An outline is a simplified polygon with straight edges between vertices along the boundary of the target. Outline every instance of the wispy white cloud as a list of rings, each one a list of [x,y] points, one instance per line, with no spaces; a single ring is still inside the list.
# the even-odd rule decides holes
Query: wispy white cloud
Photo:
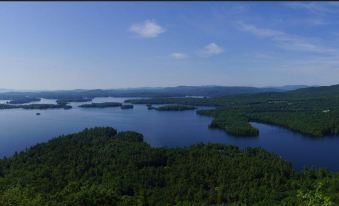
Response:
[[[306,23],[310,25],[316,26],[327,25],[330,23],[328,21],[327,23],[324,19],[318,18],[312,18],[308,19],[305,19],[305,23]]]
[[[332,5],[328,3],[324,2],[290,2],[288,3],[283,3],[287,6],[291,8],[298,9],[303,9],[308,11],[311,13],[321,15],[321,14],[330,13],[334,11]]]
[[[256,26],[251,24],[247,24],[242,22],[238,22],[237,24],[240,30],[253,34],[259,37],[271,39],[272,41],[276,42],[278,46],[285,49],[301,51],[307,52],[322,53],[336,53],[339,51],[336,49],[322,46],[309,41],[308,39],[300,36],[294,35],[281,31],[271,29],[267,28],[260,28]]]
[[[220,46],[217,44],[213,42],[211,43],[210,43],[203,48],[200,53],[201,55],[202,56],[206,56],[204,57],[211,56],[212,56],[220,54],[224,52],[224,49]]]
[[[129,29],[130,31],[135,33],[144,38],[152,38],[156,37],[162,33],[163,33],[167,30],[161,26],[153,20],[147,20],[142,23],[138,23],[131,25],[130,29]]]
[[[278,65],[283,73],[287,73],[293,76],[289,77],[300,77],[299,81],[303,79],[308,81],[312,84],[320,84],[326,82],[329,84],[338,84],[337,76],[339,75],[339,56],[329,56],[327,57],[319,57],[309,58],[297,60],[298,59],[282,62]]]
[[[170,54],[170,57],[177,60],[180,60],[188,58],[188,55],[184,53],[178,52],[174,52]]]
[[[246,55],[248,56],[252,59],[270,60],[275,60],[279,58],[280,57],[276,54],[271,52],[264,51],[266,52],[258,51],[254,53],[249,54],[251,55]]]

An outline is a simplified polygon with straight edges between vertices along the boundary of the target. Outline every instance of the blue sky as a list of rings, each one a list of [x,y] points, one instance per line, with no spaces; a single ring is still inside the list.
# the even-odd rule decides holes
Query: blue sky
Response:
[[[0,88],[21,89],[65,89],[116,88],[154,86],[199,85],[254,86],[275,86],[292,84],[329,85],[339,83],[339,3],[327,3],[308,2],[302,3],[282,2],[278,3],[220,2],[167,2],[149,3],[121,2],[78,2],[68,3],[64,2],[42,3],[34,2],[22,3],[1,2],[0,7]]]

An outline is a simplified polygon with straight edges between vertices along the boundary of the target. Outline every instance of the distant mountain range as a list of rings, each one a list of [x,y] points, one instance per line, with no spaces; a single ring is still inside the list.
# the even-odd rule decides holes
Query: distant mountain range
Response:
[[[137,88],[115,89],[103,89],[85,90],[81,89],[73,90],[45,91],[17,91],[6,89],[0,89],[0,99],[9,99],[16,98],[24,96],[46,98],[57,98],[55,99],[66,97],[103,97],[107,96],[126,97],[177,97],[194,96],[215,97],[219,97],[231,95],[244,94],[250,94],[268,92],[283,92],[290,91],[303,88],[309,87],[305,85],[291,85],[276,87],[252,87],[230,86],[219,86],[209,85],[207,86],[187,86],[165,87],[149,87]]]
[[[137,93],[157,95],[165,94],[169,96],[203,96],[216,97],[232,95],[241,94],[248,94],[266,92],[283,92],[308,87],[305,85],[291,85],[279,87],[253,87],[231,86],[215,86],[181,86],[173,87],[151,88],[138,88],[122,90],[110,90],[118,93],[122,92],[123,93],[137,94]]]
[[[310,87],[319,87],[317,86],[300,85],[285,85],[287,86],[273,87],[273,88],[285,91],[288,91],[300,89]]]
[[[339,84],[335,85],[327,86],[315,86],[293,90],[289,92],[290,95],[294,95],[300,97],[305,97],[309,96],[316,97],[339,97]]]
[[[10,92],[14,90],[0,88],[0,93]]]

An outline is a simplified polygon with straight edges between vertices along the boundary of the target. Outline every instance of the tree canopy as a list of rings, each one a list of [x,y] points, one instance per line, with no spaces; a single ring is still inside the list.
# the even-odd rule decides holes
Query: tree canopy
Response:
[[[118,133],[114,128],[100,128],[86,129],[79,133],[62,136],[34,146],[11,157],[0,160],[0,205],[6,206],[13,205],[49,205],[53,206],[64,205],[181,205],[282,205],[312,205],[339,205],[339,175],[322,169],[306,169],[299,172],[293,170],[290,164],[279,157],[259,148],[249,148],[242,150],[234,146],[218,144],[199,144],[183,148],[153,148],[143,142],[142,134],[130,131]]]

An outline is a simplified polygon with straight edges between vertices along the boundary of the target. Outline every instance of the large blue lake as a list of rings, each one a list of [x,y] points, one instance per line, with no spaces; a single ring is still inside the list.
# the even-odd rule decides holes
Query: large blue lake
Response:
[[[312,138],[297,134],[285,129],[268,125],[256,123],[252,123],[254,127],[258,128],[260,132],[258,137],[239,138],[231,136],[220,130],[207,129],[212,118],[198,115],[194,111],[172,112],[161,112],[147,109],[145,105],[135,105],[133,110],[121,110],[119,107],[102,109],[98,108],[80,108],[76,106],[84,103],[72,103],[73,109],[67,110],[60,109],[46,110],[26,110],[20,109],[0,110],[0,156],[7,156],[12,155],[15,151],[19,151],[40,142],[45,142],[52,138],[63,134],[67,134],[80,131],[85,128],[97,126],[110,126],[120,130],[133,130],[142,133],[146,142],[155,147],[178,147],[187,146],[198,143],[220,143],[236,145],[241,148],[250,147],[261,147],[280,156],[285,159],[291,162],[295,169],[301,169],[305,166],[314,166],[327,168],[335,171],[339,171],[339,137]],[[107,101],[124,102],[124,98],[96,98],[93,102],[103,102]],[[54,103],[54,100],[41,100],[45,103]],[[41,115],[35,115],[38,111]]]

